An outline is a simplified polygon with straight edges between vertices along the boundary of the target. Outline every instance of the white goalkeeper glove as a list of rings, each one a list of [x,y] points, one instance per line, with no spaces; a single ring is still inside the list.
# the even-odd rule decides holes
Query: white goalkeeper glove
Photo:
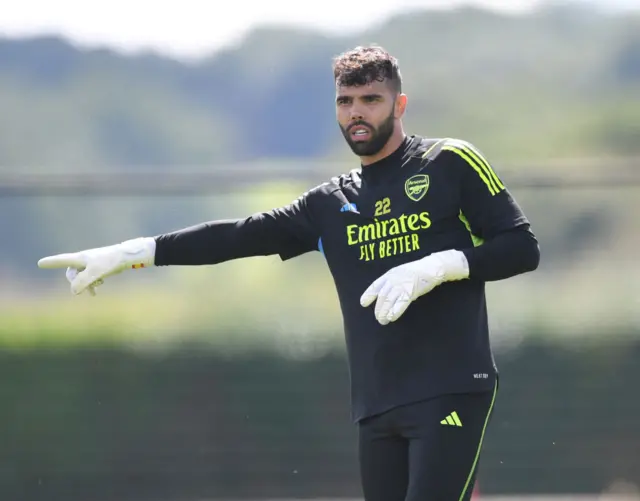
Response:
[[[468,263],[464,254],[456,250],[449,250],[431,254],[421,259],[392,268],[371,284],[361,297],[360,302],[363,307],[367,307],[376,301],[375,310],[375,316],[380,324],[385,325],[399,319],[413,301],[432,290],[437,286],[445,282],[461,280],[469,277]]]
[[[80,294],[86,290],[92,295],[95,295],[95,288],[103,283],[104,279],[128,269],[149,267],[154,265],[155,249],[155,239],[151,237],[141,237],[110,246],[90,249],[77,252],[60,254],[43,258],[38,261],[38,267],[46,269],[67,268],[66,276],[71,285],[71,292],[76,295]]]

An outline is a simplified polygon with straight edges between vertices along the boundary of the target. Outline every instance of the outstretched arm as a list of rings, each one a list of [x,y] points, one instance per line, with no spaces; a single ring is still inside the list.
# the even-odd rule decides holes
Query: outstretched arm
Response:
[[[278,255],[285,260],[317,249],[318,229],[308,205],[308,195],[304,195],[289,205],[266,212],[255,214],[245,219],[211,221],[154,237],[143,237],[130,240],[114,245],[46,257],[37,262],[40,268],[67,268],[66,276],[71,285],[72,294],[80,294],[87,289],[93,296],[96,286],[102,284],[105,278],[125,270],[154,266],[215,264],[234,259],[253,256]]]
[[[291,258],[313,250],[317,250],[318,232],[309,208],[307,198],[301,197],[292,204],[266,212],[255,214],[245,219],[221,220],[207,222],[155,237],[155,266],[180,265],[200,265],[215,264],[234,259],[256,256],[279,255],[283,260]]]

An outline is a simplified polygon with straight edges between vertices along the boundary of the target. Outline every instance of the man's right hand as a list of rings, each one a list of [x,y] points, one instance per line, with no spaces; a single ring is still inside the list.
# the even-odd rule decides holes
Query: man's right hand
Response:
[[[155,239],[150,237],[144,237],[126,241],[115,245],[90,249],[72,253],[67,253],[44,257],[38,261],[38,267],[46,269],[66,268],[66,276],[71,285],[71,292],[76,295],[88,290],[91,295],[95,295],[95,287],[102,284],[105,278],[119,273],[127,269],[133,269],[153,266],[155,253]]]

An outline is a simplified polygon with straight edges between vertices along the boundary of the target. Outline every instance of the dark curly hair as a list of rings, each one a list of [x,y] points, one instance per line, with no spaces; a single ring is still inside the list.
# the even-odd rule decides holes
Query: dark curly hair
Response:
[[[335,57],[333,63],[334,78],[337,85],[347,87],[365,85],[375,81],[387,81],[394,91],[402,93],[402,79],[397,60],[381,47],[376,45],[359,46]]]

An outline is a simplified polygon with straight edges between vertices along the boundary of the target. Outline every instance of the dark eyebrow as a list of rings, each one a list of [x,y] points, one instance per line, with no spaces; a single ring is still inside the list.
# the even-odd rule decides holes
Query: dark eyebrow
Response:
[[[367,94],[360,96],[359,95],[359,99],[370,100],[383,98],[383,95],[378,93],[370,93],[372,94]],[[351,96],[340,95],[336,97],[336,102],[341,102],[349,99],[353,99],[353,97]]]

